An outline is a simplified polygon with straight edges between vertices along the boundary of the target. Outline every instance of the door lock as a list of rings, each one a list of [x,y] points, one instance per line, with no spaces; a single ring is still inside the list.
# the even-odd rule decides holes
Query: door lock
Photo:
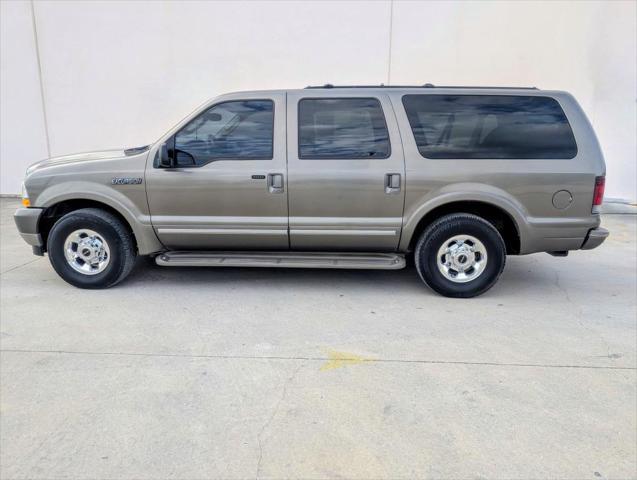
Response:
[[[270,193],[284,193],[284,185],[283,174],[276,173],[272,173],[267,175],[267,181],[268,189]]]
[[[390,173],[385,175],[385,194],[395,194],[400,192],[401,186],[401,175],[397,173]]]

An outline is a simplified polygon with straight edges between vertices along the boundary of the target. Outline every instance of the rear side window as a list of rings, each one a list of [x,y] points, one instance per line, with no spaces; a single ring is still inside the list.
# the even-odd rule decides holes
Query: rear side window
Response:
[[[299,159],[380,159],[389,157],[390,153],[389,135],[380,102],[374,98],[340,98],[336,99],[304,99],[299,102]]]
[[[536,96],[450,95],[405,95],[402,100],[420,155],[432,159],[571,159],[577,154],[577,147],[571,127],[561,107],[555,99]]]
[[[273,132],[274,108],[272,100],[243,100],[225,102],[215,105],[198,116],[179,131],[175,136],[175,148],[178,166],[199,166],[215,160],[230,160],[273,159]]]

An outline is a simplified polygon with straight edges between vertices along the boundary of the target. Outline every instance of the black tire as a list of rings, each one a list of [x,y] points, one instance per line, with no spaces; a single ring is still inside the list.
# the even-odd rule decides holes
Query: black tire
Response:
[[[132,235],[127,226],[118,218],[107,211],[96,208],[85,208],[68,213],[58,220],[50,231],[47,242],[47,250],[51,264],[60,277],[70,284],[79,288],[90,289],[98,289],[111,287],[124,279],[131,271],[135,263],[136,255],[135,243]],[[91,275],[78,272],[67,262],[64,251],[64,245],[67,238],[71,233],[80,229],[89,229],[98,233],[108,244],[110,251],[109,261],[105,269],[99,273]]]
[[[415,251],[415,262],[418,273],[425,284],[435,291],[444,296],[458,298],[467,298],[480,295],[487,291],[496,283],[504,268],[506,259],[506,249],[505,244],[498,230],[490,223],[478,216],[464,213],[445,215],[437,220],[425,229],[418,242]],[[438,267],[438,252],[445,242],[456,235],[470,235],[481,241],[486,250],[487,260],[483,271],[476,278],[465,283],[457,283],[445,277]]]

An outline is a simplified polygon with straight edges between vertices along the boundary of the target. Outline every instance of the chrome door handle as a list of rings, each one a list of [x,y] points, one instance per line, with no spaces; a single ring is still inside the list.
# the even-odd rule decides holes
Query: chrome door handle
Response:
[[[385,175],[385,194],[392,194],[399,193],[401,189],[401,175],[397,173],[389,173]]]
[[[284,183],[283,174],[275,173],[271,173],[273,174],[268,174],[267,179],[268,191],[271,193],[284,193]]]

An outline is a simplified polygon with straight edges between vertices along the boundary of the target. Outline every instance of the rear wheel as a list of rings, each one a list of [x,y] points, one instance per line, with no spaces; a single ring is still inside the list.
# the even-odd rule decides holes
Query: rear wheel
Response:
[[[495,284],[503,270],[505,264],[506,252],[504,241],[496,228],[484,219],[475,215],[458,213],[442,217],[429,226],[423,233],[417,244],[415,251],[415,261],[418,273],[424,282],[431,288],[444,296],[464,298],[473,297],[484,293]]]
[[[135,263],[136,251],[132,235],[120,219],[106,211],[94,208],[87,208],[68,213],[55,223],[48,237],[47,248],[51,264],[63,280],[77,287],[90,289],[107,288],[123,280],[131,271]]]

